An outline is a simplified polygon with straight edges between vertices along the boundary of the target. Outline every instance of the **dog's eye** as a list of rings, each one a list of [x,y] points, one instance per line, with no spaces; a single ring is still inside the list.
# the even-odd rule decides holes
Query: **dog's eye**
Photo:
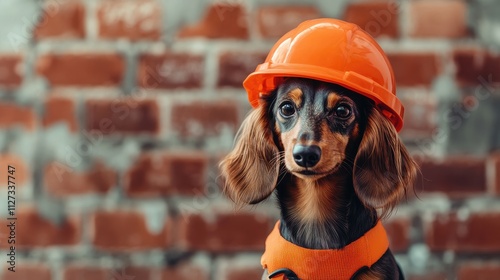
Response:
[[[280,113],[284,118],[288,118],[295,114],[295,107],[290,103],[284,103],[280,108]]]
[[[345,104],[343,104],[336,107],[335,111],[335,115],[340,118],[345,119],[351,116],[352,112],[352,110],[350,106]]]

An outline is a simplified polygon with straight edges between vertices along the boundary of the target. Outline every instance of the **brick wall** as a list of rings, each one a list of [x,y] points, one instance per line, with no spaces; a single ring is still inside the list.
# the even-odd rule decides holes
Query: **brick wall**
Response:
[[[0,216],[1,279],[95,280],[259,279],[261,272],[259,261],[265,238],[277,217],[277,210],[271,201],[255,208],[238,211],[220,194],[217,161],[230,149],[235,131],[249,109],[241,82],[264,58],[278,37],[304,20],[319,17],[337,17],[356,23],[376,37],[389,56],[397,76],[398,94],[406,106],[405,127],[401,135],[422,167],[417,189],[418,199],[412,195],[386,223],[393,251],[410,279],[498,279],[500,271],[500,155],[494,151],[500,146],[500,69],[498,3],[485,0],[313,1],[211,0],[188,1],[174,0],[70,0],[27,1],[1,0],[0,10]],[[16,167],[16,273],[7,272],[7,190],[7,164]]]

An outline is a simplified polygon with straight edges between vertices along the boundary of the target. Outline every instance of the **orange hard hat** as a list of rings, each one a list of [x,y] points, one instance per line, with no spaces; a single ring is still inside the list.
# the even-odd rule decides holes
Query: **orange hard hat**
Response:
[[[243,83],[252,106],[257,107],[260,94],[266,94],[275,89],[283,79],[283,77],[299,77],[313,79],[337,84],[356,92],[374,101],[377,107],[393,124],[398,132],[402,128],[404,109],[400,101],[396,96],[395,80],[392,68],[388,59],[381,48],[371,36],[356,25],[339,20],[325,18],[306,21],[287,33],[273,46],[264,63],[257,66],[256,70],[247,77]]]

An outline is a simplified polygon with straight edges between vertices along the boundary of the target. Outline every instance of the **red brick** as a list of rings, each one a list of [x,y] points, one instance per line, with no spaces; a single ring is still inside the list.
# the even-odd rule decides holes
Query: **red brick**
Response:
[[[34,131],[36,122],[36,117],[34,111],[30,108],[26,107],[22,107],[11,103],[0,102],[0,111],[3,114],[0,114],[0,128],[2,129],[11,128],[16,126],[20,126],[25,129],[29,131]]]
[[[94,246],[101,250],[112,251],[120,251],[143,250],[166,248],[169,245],[168,234],[169,227],[167,223],[160,233],[152,233],[147,229],[146,218],[142,213],[130,211],[108,211],[106,212],[97,212],[93,217],[91,226],[92,230],[92,242]]]
[[[120,277],[124,278],[124,280],[127,280],[127,276],[129,276],[130,280],[150,280],[157,279],[156,277],[152,278],[154,274],[157,269],[152,267],[127,267],[127,268],[115,271],[116,278],[119,278],[116,280],[120,280]],[[130,277],[134,277],[133,279]]]
[[[155,134],[159,132],[160,123],[159,116],[159,108],[156,101],[147,99],[139,100],[133,98],[123,99],[88,99],[85,104],[86,113],[85,126],[87,130],[97,133],[107,134],[114,133],[142,133]]]
[[[84,280],[88,279],[97,280],[131,280],[135,279],[142,280],[151,280],[151,275],[155,269],[153,268],[140,267],[118,268],[109,268],[105,267],[89,266],[78,264],[72,264],[67,266],[64,270],[63,275],[63,280]]]
[[[0,188],[6,191],[8,186],[14,186],[17,188],[21,187],[29,181],[31,181],[31,171],[27,163],[20,157],[14,154],[7,153],[3,154],[3,152],[0,156]],[[8,182],[9,176],[13,176],[14,179],[11,178],[11,183]],[[9,173],[9,170],[14,172],[13,174]],[[9,169],[9,166],[14,167]]]
[[[58,37],[63,38],[85,38],[85,9],[83,5],[80,1],[69,1],[65,2],[47,1],[44,7],[42,16],[40,21],[35,28],[34,33],[35,38],[39,40],[41,39]]]
[[[64,269],[63,276],[63,280],[82,280],[86,279],[99,280],[109,280],[112,272],[112,270],[108,268],[92,267],[85,266],[79,265],[70,265]]]
[[[22,57],[18,55],[0,54],[0,86],[8,88],[12,88],[17,87],[21,84],[22,80],[23,70],[22,65],[23,61]]]
[[[81,239],[81,224],[80,218],[73,216],[68,217],[59,225],[55,224],[39,215],[34,208],[17,208],[16,217],[17,215],[16,228],[16,248],[20,249],[24,249],[36,247],[63,246],[75,245],[79,243]],[[0,228],[0,235],[7,234],[7,229],[5,226]]]
[[[158,1],[147,0],[135,1],[126,0],[128,1],[107,1],[100,3],[97,11],[97,15],[99,23],[99,36],[102,38],[116,39],[117,38],[127,38],[133,40],[156,40],[160,39],[161,33],[161,8]]]
[[[500,272],[500,263],[491,261],[469,261],[458,265],[458,280],[474,280],[478,279],[485,280],[495,280],[499,278]]]
[[[44,174],[44,186],[45,190],[55,196],[79,195],[96,192],[97,193],[105,193],[112,187],[116,185],[116,178],[117,174],[114,170],[110,169],[99,162],[93,165],[91,169],[86,171],[76,171],[61,163],[57,162],[52,162],[45,167]]]
[[[321,17],[321,13],[313,6],[266,6],[259,8],[257,17],[260,34],[265,38],[275,39],[280,37],[292,29],[298,26],[302,22],[304,21]]]
[[[446,273],[442,272],[427,272],[423,274],[413,275],[412,274],[409,278],[409,280],[449,280],[448,276]]]
[[[456,78],[460,85],[465,86],[477,85],[480,84],[487,87],[489,84],[500,83],[500,55],[496,55],[481,49],[458,49],[453,54],[453,58],[456,68]]]
[[[122,81],[125,70],[125,63],[123,57],[117,54],[89,54],[84,54],[69,53],[65,54],[46,54],[39,57],[36,63],[36,70],[38,74],[44,76],[53,86],[118,86]]]
[[[376,1],[370,2],[349,3],[344,13],[344,20],[357,24],[364,30],[368,32],[372,37],[386,36],[394,38],[399,36],[399,23],[400,4],[396,1]]]
[[[266,53],[256,53],[230,52],[226,52],[220,55],[219,62],[219,75],[217,84],[220,88],[226,86],[233,87],[242,88],[242,84],[244,80],[250,73],[254,71],[258,64],[263,63],[267,55]]]
[[[442,37],[447,38],[460,38],[470,35],[467,26],[467,2],[460,0],[453,1],[445,0],[421,0],[419,1],[410,1],[411,21],[410,25],[412,28],[411,35],[415,37],[428,38]]]
[[[174,154],[170,153],[160,153],[156,152],[142,155],[126,174],[124,182],[125,188],[128,194],[132,196],[145,196],[172,195],[176,194],[187,195],[198,195],[203,193],[206,178],[208,159],[204,154],[193,152],[187,152]]]
[[[415,92],[415,94],[398,94],[399,97],[405,108],[403,130],[401,131],[401,135],[409,139],[420,139],[432,137],[437,127],[437,101],[430,93],[422,94],[422,92]]]
[[[208,159],[205,155],[197,153],[177,153],[170,156],[171,167],[170,165],[171,182],[178,194],[185,195],[193,195],[202,193],[204,189],[207,176],[207,169]]]
[[[45,113],[43,117],[43,125],[46,127],[56,124],[61,123],[65,123],[72,132],[78,131],[78,126],[76,118],[76,105],[74,99],[70,98],[56,96],[48,97],[45,103]]]
[[[253,262],[246,256],[241,258],[236,257],[230,258],[219,258],[217,263],[215,275],[215,279],[226,280],[248,280],[261,279],[264,271],[260,263],[260,256],[255,258]]]
[[[212,209],[207,209],[207,217],[202,213],[184,214],[179,221],[178,229],[180,239],[178,243],[183,249],[191,251],[204,250],[215,252],[258,251],[264,250],[264,242],[272,227],[270,218],[254,213],[214,213]]]
[[[196,264],[194,263],[184,262],[175,266],[166,268],[162,270],[161,275],[161,280],[189,280],[193,279],[202,280],[210,280],[210,273],[208,269],[202,266]]]
[[[417,189],[421,189],[425,192],[443,192],[454,197],[459,196],[481,193],[486,192],[486,165],[484,159],[468,157],[452,157],[440,162],[437,161],[427,160],[420,162],[421,175],[417,178],[416,185]]]
[[[500,212],[473,212],[464,217],[459,217],[456,212],[448,214],[437,214],[435,218],[429,221],[425,225],[425,238],[426,242],[432,251],[438,251],[453,250],[458,252],[471,253],[497,253],[500,249],[500,239],[497,237],[500,236]]]
[[[217,3],[210,6],[202,19],[198,23],[184,27],[178,32],[178,37],[182,38],[191,37],[204,37],[212,39],[248,39],[249,36],[246,18],[247,14],[243,6],[228,2],[226,3]]]
[[[492,154],[491,154],[487,160],[487,186],[489,193],[493,194],[494,195],[500,195],[500,152],[496,152]]]
[[[205,62],[203,57],[199,55],[186,54],[180,53],[167,53],[162,55],[144,54],[140,56],[138,69],[137,82],[140,87],[151,89],[160,88],[170,89],[181,88],[201,88],[203,83]]]
[[[173,105],[172,112],[172,128],[180,133],[184,137],[188,136],[195,137],[199,137],[210,136],[219,133],[223,125],[227,125],[235,131],[238,125],[238,108],[236,103],[229,101],[196,101],[191,103],[181,103]]]
[[[396,80],[398,86],[404,86],[408,87],[415,86],[430,86],[433,81],[441,71],[441,66],[440,61],[437,55],[433,53],[391,53],[387,55],[393,68]]]
[[[51,280],[52,278],[50,269],[44,264],[31,264],[23,262],[16,263],[16,268],[15,272],[11,272],[7,270],[7,268],[3,269],[3,275],[2,280],[25,280],[29,279],[46,280]]]
[[[407,217],[400,217],[396,218],[393,218],[388,221],[384,223],[385,228],[389,237],[391,250],[395,253],[404,252],[408,249],[410,242],[410,238],[411,220]]]

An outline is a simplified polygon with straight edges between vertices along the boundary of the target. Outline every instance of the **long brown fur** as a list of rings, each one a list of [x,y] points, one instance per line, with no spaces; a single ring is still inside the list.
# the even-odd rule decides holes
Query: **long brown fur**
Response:
[[[398,135],[392,124],[377,110],[373,110],[371,115],[369,116],[368,123],[358,150],[354,164],[354,188],[358,196],[365,205],[373,208],[382,209],[384,216],[392,210],[405,194],[407,187],[412,185],[417,171],[417,166],[403,144],[400,140]]]
[[[272,134],[267,127],[269,124],[264,109],[265,105],[260,107],[252,111],[242,124],[237,134],[235,147],[223,160],[220,165],[225,182],[224,192],[229,197],[237,204],[240,205],[245,203],[252,204],[260,202],[272,193],[277,182],[279,167],[278,148],[272,142]]]
[[[260,104],[244,121],[238,133],[234,148],[223,160],[220,165],[225,182],[224,192],[239,205],[258,203],[275,192],[281,211],[280,233],[286,239],[300,246],[315,249],[337,249],[345,246],[358,238],[375,225],[380,217],[386,217],[411,187],[417,171],[417,166],[400,140],[394,127],[373,105],[369,100],[338,86],[305,79],[288,79],[274,91],[263,97]],[[361,269],[352,279],[402,279],[392,253],[388,250],[372,267]],[[316,145],[321,148],[321,160],[312,169],[321,175],[303,175],[291,154],[295,145]],[[354,113],[350,119],[341,125],[333,126],[327,114],[317,110],[330,110],[342,102],[352,104]],[[277,112],[282,101],[292,101],[297,109],[294,126],[283,129],[285,120]]]

